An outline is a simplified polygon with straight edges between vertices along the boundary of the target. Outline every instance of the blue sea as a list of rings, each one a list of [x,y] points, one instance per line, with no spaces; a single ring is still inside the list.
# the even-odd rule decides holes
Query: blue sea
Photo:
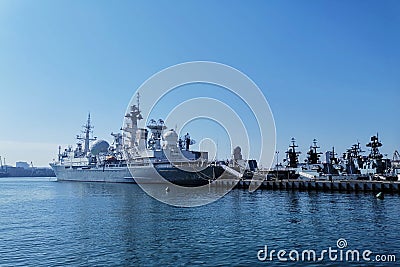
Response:
[[[293,261],[288,256],[296,257],[294,251],[315,250],[319,258],[322,250],[336,249],[337,260],[331,260],[326,254],[321,262],[301,259],[294,265],[337,266],[394,266],[400,262],[400,195],[386,195],[384,200],[376,199],[372,193],[359,193],[276,191],[258,191],[251,193],[246,190],[234,190],[221,199],[209,205],[193,208],[178,208],[161,203],[145,194],[136,184],[123,184],[57,182],[50,178],[0,178],[0,266],[275,266],[294,266]],[[351,249],[369,253],[367,261],[351,262],[339,256]],[[395,255],[397,262],[377,262],[376,255],[388,258]],[[277,253],[280,249],[286,252],[281,258],[289,261],[278,260]],[[271,250],[276,250],[270,259]],[[343,248],[339,249],[339,239]]]

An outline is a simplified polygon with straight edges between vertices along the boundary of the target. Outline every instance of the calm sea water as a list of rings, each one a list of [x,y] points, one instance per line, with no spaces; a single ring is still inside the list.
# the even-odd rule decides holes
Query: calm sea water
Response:
[[[243,190],[235,190],[213,204],[195,208],[177,208],[163,204],[146,195],[136,184],[118,184],[55,182],[45,178],[1,178],[0,183],[0,266],[199,266],[245,266],[294,265],[280,262],[275,257],[274,261],[259,262],[256,253],[267,245],[269,249],[301,250],[310,249],[320,251],[329,247],[337,248],[336,243],[339,238],[345,238],[349,249],[368,250],[382,254],[397,254],[397,265],[400,260],[400,195],[387,195],[383,201],[375,199],[372,194],[269,191],[258,191],[253,193]],[[348,264],[345,262],[332,262],[328,260],[323,264],[334,266]],[[390,267],[396,263],[385,263]],[[373,267],[377,262],[367,264]]]

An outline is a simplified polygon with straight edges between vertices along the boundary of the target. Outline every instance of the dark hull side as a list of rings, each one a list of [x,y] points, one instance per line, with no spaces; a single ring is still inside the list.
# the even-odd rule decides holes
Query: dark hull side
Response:
[[[154,166],[157,172],[165,179],[177,185],[182,186],[187,186],[192,187],[205,185],[210,183],[210,181],[214,180],[220,176],[221,176],[224,171],[221,167],[217,166],[207,166],[205,169],[194,172],[187,171],[177,168],[167,168],[158,166],[155,164]]]

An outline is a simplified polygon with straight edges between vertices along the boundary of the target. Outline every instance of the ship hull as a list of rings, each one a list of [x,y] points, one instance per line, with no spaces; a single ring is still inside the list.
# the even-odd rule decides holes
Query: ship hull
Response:
[[[207,184],[212,180],[220,176],[224,171],[221,167],[215,166],[207,166],[207,167],[192,171],[187,171],[174,167],[159,166],[155,165],[154,167],[151,165],[128,167],[105,168],[92,168],[88,169],[82,168],[70,168],[60,165],[51,165],[56,175],[58,181],[96,182],[127,183],[160,184],[169,182],[183,186],[199,186]]]
[[[158,184],[162,184],[170,182],[177,185],[184,186],[200,186],[208,184],[213,180],[221,176],[224,171],[221,167],[217,166],[209,166],[201,168],[195,169],[192,168],[189,170],[174,167],[169,164],[155,164],[150,166],[133,166],[129,167],[129,169],[134,178],[137,183],[149,184],[150,183]]]
[[[58,181],[66,181],[89,182],[101,182],[124,183],[135,183],[127,167],[105,168],[92,168],[88,169],[76,168],[67,168],[61,165],[51,165],[56,175]]]

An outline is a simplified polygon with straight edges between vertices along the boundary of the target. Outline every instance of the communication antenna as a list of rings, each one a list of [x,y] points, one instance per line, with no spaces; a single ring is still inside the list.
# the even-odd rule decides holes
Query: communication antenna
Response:
[[[216,159],[217,161],[219,157],[218,156],[218,149],[219,151],[218,146],[218,139],[217,137],[216,148]]]
[[[140,95],[138,91],[137,96],[137,109],[140,110],[139,106],[140,104]]]

